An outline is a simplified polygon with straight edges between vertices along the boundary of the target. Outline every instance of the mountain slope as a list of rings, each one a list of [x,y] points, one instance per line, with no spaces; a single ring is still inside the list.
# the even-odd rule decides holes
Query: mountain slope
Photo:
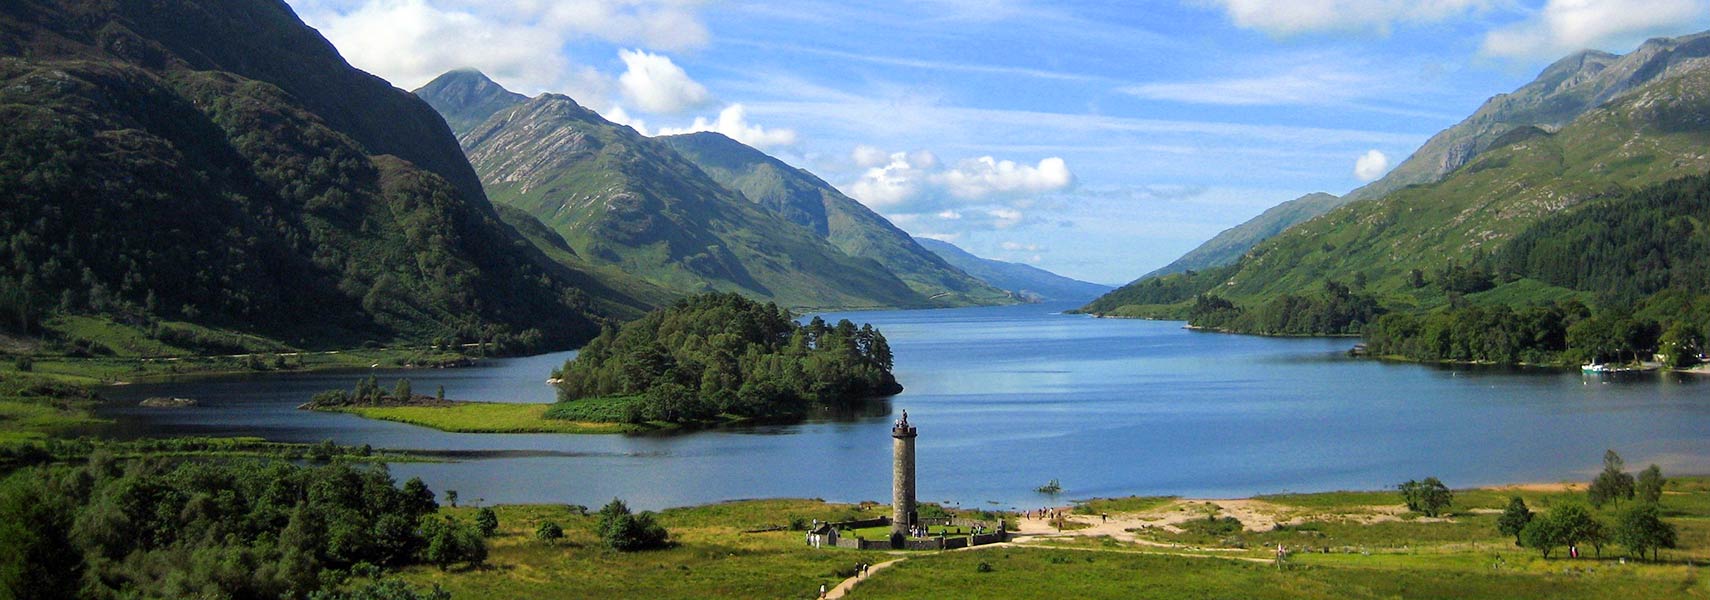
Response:
[[[1111,290],[1109,286],[1072,279],[1029,265],[983,258],[972,254],[948,242],[927,238],[921,238],[919,244],[971,275],[1020,297],[1038,301],[1084,301],[1094,298]]]
[[[0,166],[0,239],[6,239],[10,258],[0,268],[9,307],[26,318],[8,319],[6,329],[36,336],[50,314],[96,314],[128,326],[159,330],[158,321],[183,321],[258,332],[302,345],[351,344],[364,339],[487,339],[513,335],[532,344],[563,344],[589,337],[597,328],[585,298],[567,281],[568,273],[499,221],[445,123],[422,101],[346,64],[326,41],[299,21],[283,2],[39,2],[19,0],[0,5]]]
[[[507,90],[476,69],[461,69],[448,72],[436,78],[414,92],[442,115],[454,134],[461,137],[496,113],[528,101],[527,97]]]
[[[869,258],[881,264],[919,293],[951,305],[1010,303],[1010,295],[963,271],[917,243],[912,237],[863,205],[805,170],[798,169],[718,133],[702,132],[658,138],[724,186],[738,192],[756,204],[823,237],[849,256]]]
[[[1651,39],[1624,56],[1589,50],[1566,57],[1547,67],[1536,79],[1513,92],[1492,97],[1466,119],[1430,138],[1420,149],[1380,179],[1346,194],[1347,202],[1377,198],[1408,185],[1438,181],[1497,144],[1504,135],[1517,128],[1537,127],[1547,131],[1556,131],[1589,110],[1605,104],[1653,80],[1690,68],[1710,54],[1710,32],[1679,37]]]
[[[1180,258],[1142,278],[1231,264],[1257,243],[1296,224],[1314,218],[1347,203],[1378,198],[1409,185],[1436,182],[1498,144],[1498,140],[1516,129],[1535,128],[1553,132],[1587,111],[1616,98],[1649,81],[1688,67],[1710,55],[1710,32],[1688,36],[1650,40],[1629,54],[1619,56],[1598,51],[1579,52],[1550,65],[1533,81],[1511,93],[1500,94],[1487,101],[1469,117],[1433,136],[1407,159],[1384,176],[1341,197],[1314,194],[1286,202],[1249,221],[1225,231]]]
[[[1573,211],[1590,200],[1621,197],[1633,190],[1710,169],[1710,60],[1680,62],[1664,74],[1602,106],[1587,112],[1553,134],[1540,128],[1518,128],[1493,141],[1486,150],[1439,183],[1405,188],[1378,200],[1352,203],[1290,229],[1252,249],[1222,281],[1199,281],[1200,292],[1212,291],[1249,307],[1291,294],[1307,294],[1326,285],[1326,281],[1365,282],[1355,286],[1393,309],[1439,306],[1460,295],[1476,302],[1485,295],[1500,303],[1561,296],[1563,292],[1530,280],[1501,279],[1489,259],[1517,234],[1550,215]]]
[[[606,120],[562,95],[546,94],[494,114],[462,137],[461,142],[495,202],[519,208],[554,229],[584,260],[613,267],[679,292],[734,291],[796,307],[917,307],[942,305],[916,293],[877,262],[848,256],[808,230],[759,207],[722,186],[664,144]]]
[[[1167,265],[1143,276],[1141,280],[1158,276],[1194,270],[1201,270],[1233,263],[1255,245],[1295,225],[1328,212],[1346,202],[1340,197],[1325,193],[1313,193],[1280,204],[1241,224],[1226,230]]]

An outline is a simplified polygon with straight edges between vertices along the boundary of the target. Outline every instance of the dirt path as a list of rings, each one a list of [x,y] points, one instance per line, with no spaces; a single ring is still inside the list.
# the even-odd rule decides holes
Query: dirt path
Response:
[[[907,560],[908,557],[904,556],[883,562],[877,563],[870,566],[866,575],[856,575],[844,580],[826,593],[825,598],[829,600],[842,598],[855,588],[857,584],[873,574],[883,570],[897,563]]]

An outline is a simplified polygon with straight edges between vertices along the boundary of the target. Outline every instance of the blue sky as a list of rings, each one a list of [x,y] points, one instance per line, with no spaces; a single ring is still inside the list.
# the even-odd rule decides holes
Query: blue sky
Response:
[[[693,130],[719,130],[821,176],[915,235],[946,239],[982,256],[1027,263],[1078,278],[1105,283],[1127,282],[1277,203],[1314,191],[1345,193],[1402,161],[1430,135],[1462,119],[1489,97],[1522,86],[1548,63],[1582,48],[1626,53],[1645,38],[1710,30],[1710,0],[1203,0],[1123,2],[1057,2],[946,0],[903,2],[703,2],[692,0],[287,0],[306,21],[321,30],[353,64],[409,90],[452,68],[475,67],[521,93],[559,92],[650,135]]]

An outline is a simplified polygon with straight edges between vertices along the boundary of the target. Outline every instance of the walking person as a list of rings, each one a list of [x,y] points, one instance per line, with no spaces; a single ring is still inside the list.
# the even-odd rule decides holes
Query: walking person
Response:
[[[822,600],[826,599],[827,591],[826,585],[822,583],[819,589],[819,595],[818,597]]]

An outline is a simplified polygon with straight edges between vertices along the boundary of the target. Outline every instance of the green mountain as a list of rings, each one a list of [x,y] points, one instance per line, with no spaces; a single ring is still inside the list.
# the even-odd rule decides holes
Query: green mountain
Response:
[[[810,230],[790,222],[721,185],[666,144],[606,120],[563,95],[547,94],[496,111],[460,139],[494,202],[518,208],[553,229],[579,257],[593,264],[608,266],[677,292],[732,291],[798,308],[861,307],[921,307],[946,305],[917,293],[876,261],[848,256]],[[436,91],[462,89],[461,85],[430,85],[417,92],[439,111],[471,118],[504,102],[491,100],[504,92],[495,86],[484,95],[436,95]],[[453,73],[447,77],[466,78],[468,73]]]
[[[117,327],[178,339],[201,326],[246,331],[301,345],[350,345],[364,340],[509,339],[533,345],[563,345],[593,336],[601,310],[573,281],[580,275],[546,257],[499,219],[483,193],[481,184],[441,117],[417,98],[349,66],[326,40],[302,23],[284,2],[115,2],[18,0],[0,4],[0,151],[0,236],[9,251],[0,266],[4,327],[13,333],[52,338],[63,316],[94,316]],[[605,298],[606,304],[645,308],[633,299]],[[195,351],[194,339],[176,346]]]
[[[872,259],[887,268],[916,292],[943,303],[954,305],[1012,303],[1010,295],[965,272],[922,246],[901,229],[812,174],[717,133],[702,132],[658,138],[725,187],[737,191],[756,204],[819,235],[850,256]]]
[[[1408,158],[1384,176],[1341,197],[1314,193],[1279,205],[1249,221],[1225,231],[1166,266],[1147,274],[1143,278],[1231,264],[1260,242],[1292,226],[1328,212],[1346,203],[1380,198],[1405,186],[1437,182],[1493,147],[1512,131],[1534,128],[1555,132],[1587,111],[1611,101],[1656,78],[1690,68],[1710,53],[1710,32],[1675,38],[1660,38],[1647,41],[1631,53],[1620,56],[1593,50],[1576,53],[1549,66],[1533,81],[1511,93],[1496,95],[1463,121],[1436,134]]]
[[[1512,272],[1502,273],[1491,260],[1511,239],[1551,214],[1571,213],[1592,200],[1623,198],[1634,190],[1683,176],[1710,172],[1710,156],[1703,151],[1710,142],[1710,61],[1676,62],[1649,81],[1584,114],[1553,132],[1537,127],[1513,128],[1440,182],[1404,188],[1377,200],[1352,203],[1292,228],[1256,246],[1235,265],[1208,275],[1171,275],[1157,285],[1177,290],[1154,305],[1096,303],[1087,309],[1110,314],[1179,316],[1193,307],[1190,297],[1205,292],[1233,302],[1234,311],[1287,313],[1275,305],[1281,300],[1319,297],[1334,281],[1390,310],[1429,308],[1456,302],[1511,304],[1583,297],[1574,290]],[[1266,330],[1233,322],[1234,329]]]
[[[528,97],[507,90],[476,69],[460,69],[443,74],[413,93],[427,101],[442,115],[454,134],[460,137],[469,132],[495,113],[526,102]]]
[[[1225,230],[1169,264],[1143,276],[1141,280],[1174,273],[1211,268],[1233,263],[1254,246],[1296,224],[1324,214],[1345,203],[1343,198],[1328,193],[1313,193],[1282,203],[1239,225]]]
[[[1099,296],[1111,290],[1111,286],[1082,281],[1066,277],[1029,265],[983,258],[972,254],[948,242],[927,238],[918,239],[919,244],[971,275],[1000,288],[1007,290],[1017,296],[1034,302],[1057,301],[1085,301]]]

